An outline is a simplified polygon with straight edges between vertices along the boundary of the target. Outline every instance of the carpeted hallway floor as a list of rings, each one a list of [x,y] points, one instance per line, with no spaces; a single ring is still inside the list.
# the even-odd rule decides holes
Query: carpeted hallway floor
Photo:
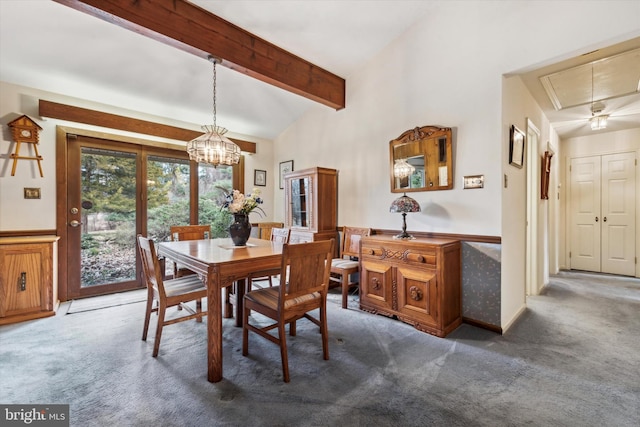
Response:
[[[289,339],[291,383],[283,384],[278,347],[254,334],[250,336],[249,358],[241,356],[241,330],[228,318],[224,324],[224,380],[214,385],[206,381],[205,324],[186,322],[166,327],[157,360],[151,357],[154,325],[148,342],[140,341],[144,304],[140,302],[68,314],[64,303],[55,317],[0,327],[0,403],[70,404],[71,426],[538,426],[640,426],[640,280],[592,274],[563,272],[554,277],[542,295],[529,298],[527,310],[505,336],[464,324],[444,340],[422,333],[400,322],[358,311],[357,297],[350,297],[350,310],[341,310],[339,294],[332,294],[329,304],[330,361],[322,361],[320,336],[308,321],[298,321],[298,336]]]

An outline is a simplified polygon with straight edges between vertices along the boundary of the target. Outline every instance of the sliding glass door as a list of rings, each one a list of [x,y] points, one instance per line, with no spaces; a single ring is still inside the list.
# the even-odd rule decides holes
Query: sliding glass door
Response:
[[[67,299],[129,290],[144,287],[136,247],[136,236],[139,232],[159,242],[168,240],[171,225],[212,224],[212,237],[226,237],[229,221],[228,214],[220,209],[225,193],[234,188],[243,188],[241,177],[243,162],[234,167],[199,165],[189,160],[185,150],[115,141],[94,137],[67,134],[66,157],[66,227],[60,250],[65,250],[66,268]]]

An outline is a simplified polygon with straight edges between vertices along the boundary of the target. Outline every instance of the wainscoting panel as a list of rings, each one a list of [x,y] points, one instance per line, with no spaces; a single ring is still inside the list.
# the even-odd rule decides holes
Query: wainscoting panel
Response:
[[[501,244],[474,242],[462,241],[462,314],[464,321],[500,331],[501,327]]]

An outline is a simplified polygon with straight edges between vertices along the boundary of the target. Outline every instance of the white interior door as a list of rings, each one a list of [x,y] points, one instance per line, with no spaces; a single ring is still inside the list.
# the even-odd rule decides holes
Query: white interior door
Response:
[[[636,235],[635,228],[636,204],[635,153],[620,153],[616,154],[571,159],[571,192],[570,205],[571,231],[570,268],[575,269],[631,276],[635,276],[635,245]]]
[[[602,272],[633,276],[635,272],[635,208],[636,202],[635,157],[634,153],[621,153],[602,156],[602,255],[601,259],[602,265]]]
[[[570,267],[575,269],[599,272],[601,267],[600,258],[601,217],[600,213],[601,203],[600,185],[601,171],[600,156],[571,159],[571,197],[570,201],[571,211],[571,244]]]

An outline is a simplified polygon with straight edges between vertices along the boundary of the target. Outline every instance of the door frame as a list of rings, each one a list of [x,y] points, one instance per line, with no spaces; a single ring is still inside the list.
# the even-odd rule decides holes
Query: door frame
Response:
[[[525,297],[538,294],[539,290],[538,279],[539,275],[538,254],[538,236],[539,220],[538,205],[539,185],[540,163],[539,157],[541,135],[540,131],[530,118],[527,118],[526,138],[527,154],[526,164],[527,170],[526,225],[525,266]],[[536,137],[535,145],[532,142],[530,136],[533,133]]]
[[[69,250],[71,244],[67,222],[68,218],[67,211],[67,196],[69,188],[69,178],[68,173],[69,163],[68,152],[69,148],[68,138],[76,136],[99,139],[107,142],[131,144],[133,146],[138,146],[138,151],[142,151],[145,146],[160,150],[164,149],[177,150],[177,146],[173,144],[159,143],[152,141],[137,138],[61,126],[56,126],[56,188],[57,194],[56,223],[57,235],[60,236],[58,260],[59,266],[58,271],[59,297],[62,302],[71,298],[87,296],[80,291],[72,294],[69,284],[68,265],[78,262],[69,258]],[[139,218],[136,222],[136,229],[143,233],[146,228],[146,222]],[[139,259],[136,252],[136,271],[140,271]],[[136,278],[140,287],[144,286],[141,278],[138,274]],[[144,208],[145,200],[144,194],[140,194],[140,189],[136,192],[143,197],[141,208]],[[146,173],[144,164],[143,169],[137,172],[139,177]]]

